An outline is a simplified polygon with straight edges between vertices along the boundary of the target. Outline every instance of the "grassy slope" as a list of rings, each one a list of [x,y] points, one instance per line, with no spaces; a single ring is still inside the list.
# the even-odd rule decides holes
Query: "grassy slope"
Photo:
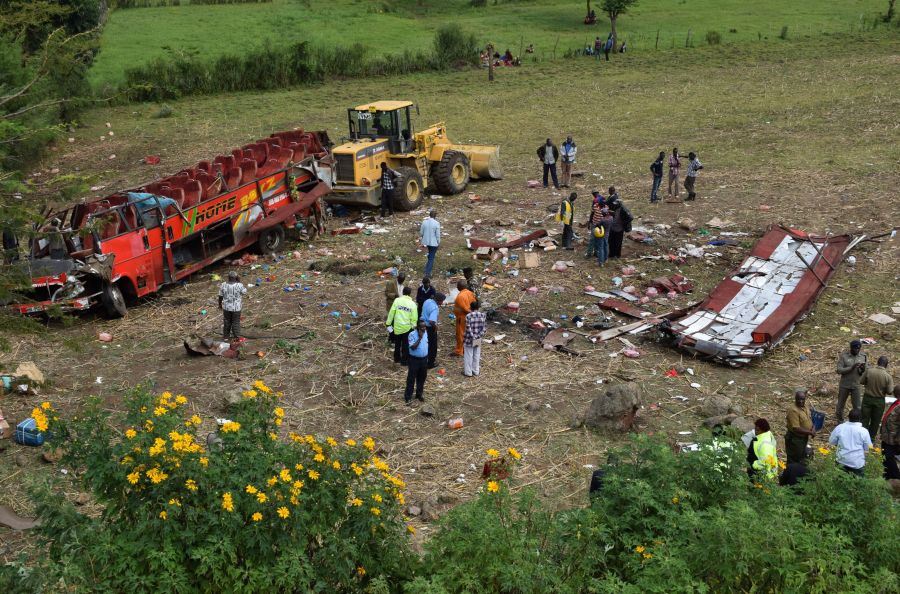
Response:
[[[119,10],[112,14],[103,34],[102,50],[90,75],[96,86],[118,82],[126,68],[171,51],[198,52],[206,58],[258,45],[268,38],[284,41],[306,40],[328,46],[361,42],[379,53],[424,48],[431,44],[434,30],[447,21],[458,22],[482,41],[492,40],[501,51],[509,46],[517,54],[522,44],[534,43],[538,57],[549,56],[559,39],[557,54],[587,44],[596,35],[605,36],[609,25],[603,20],[595,28],[582,25],[584,3],[580,1],[551,2],[523,1],[473,10],[466,0],[426,0],[423,7],[410,0],[388,2],[395,8],[390,12],[379,12],[380,3],[357,0],[311,1],[311,8],[296,0],[275,0],[268,4],[206,5]],[[630,15],[620,18],[619,29],[634,50],[653,48],[660,29],[660,48],[683,46],[688,29],[700,45],[707,30],[718,30],[724,42],[757,40],[760,34],[773,40],[785,24],[791,35],[846,31],[858,26],[860,17],[883,9],[881,0],[846,0],[836,3],[803,0],[787,3],[776,0],[761,0],[749,4],[743,0],[642,0]]]

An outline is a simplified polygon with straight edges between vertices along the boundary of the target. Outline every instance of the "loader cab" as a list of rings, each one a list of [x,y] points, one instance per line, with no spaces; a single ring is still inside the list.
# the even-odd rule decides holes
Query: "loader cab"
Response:
[[[413,103],[405,101],[381,101],[355,107],[348,110],[349,135],[352,140],[367,140],[372,141],[382,139],[386,140],[388,144],[387,148],[390,154],[405,154],[413,151],[414,146],[412,136],[411,108]]]

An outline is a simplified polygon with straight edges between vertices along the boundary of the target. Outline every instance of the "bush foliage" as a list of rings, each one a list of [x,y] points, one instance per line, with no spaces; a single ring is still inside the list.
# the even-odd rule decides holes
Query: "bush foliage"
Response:
[[[68,449],[67,460],[104,510],[97,518],[83,515],[46,486],[35,491],[43,523],[39,530],[48,555],[37,571],[5,569],[9,589],[86,591],[271,592],[541,593],[804,592],[900,592],[900,518],[880,476],[880,452],[870,452],[865,479],[842,472],[827,449],[811,463],[809,475],[794,487],[780,487],[769,478],[747,479],[742,443],[723,439],[706,442],[697,453],[677,454],[660,438],[636,437],[606,466],[601,488],[587,507],[561,511],[548,510],[530,489],[515,492],[513,474],[520,455],[513,447],[502,454],[490,448],[480,495],[446,513],[420,556],[413,553],[401,513],[403,482],[377,457],[373,440],[343,442],[309,435],[277,436],[283,416],[276,394],[258,382],[205,447],[196,437],[201,418],[187,415],[185,397],[139,390],[127,400],[129,413],[113,425],[97,402],[69,424],[58,419],[49,402],[32,412],[38,424]]]
[[[177,53],[165,58],[157,58],[144,65],[128,69],[125,74],[125,87],[130,98],[141,101],[161,101],[186,96],[238,91],[265,90],[315,83],[331,78],[398,75],[477,64],[479,50],[474,35],[464,33],[457,24],[443,26],[436,32],[432,53],[407,51],[397,54],[373,55],[367,47],[359,43],[348,46],[327,47],[311,47],[305,41],[277,47],[268,41],[261,48],[236,54],[225,54],[212,61],[204,60],[192,53]]]

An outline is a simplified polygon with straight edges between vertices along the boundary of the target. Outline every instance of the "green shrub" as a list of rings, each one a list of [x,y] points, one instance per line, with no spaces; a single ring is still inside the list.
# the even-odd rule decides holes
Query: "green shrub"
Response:
[[[480,50],[474,35],[465,33],[458,24],[448,24],[438,29],[433,44],[434,65],[438,69],[463,65],[474,65],[478,63]]]
[[[788,27],[789,26],[785,25],[781,28],[779,35],[778,34],[779,39],[786,40],[788,37]]]
[[[705,37],[708,45],[719,45],[721,42],[721,34],[717,31],[708,31]]]
[[[282,441],[278,436],[284,412],[278,405],[279,396],[257,381],[206,447],[197,435],[202,419],[189,413],[186,397],[165,393],[157,398],[141,388],[126,398],[127,413],[113,425],[98,400],[69,424],[57,419],[48,402],[32,412],[40,426],[54,433],[54,443],[66,447],[66,461],[104,510],[98,518],[79,514],[62,496],[44,488],[36,493],[42,523],[38,533],[48,553],[40,572],[33,572],[31,579],[43,578],[46,584],[65,583],[68,591],[205,592],[261,592],[352,591],[364,589],[371,579],[382,576],[393,584],[409,576],[412,559],[400,510],[403,503],[402,483],[375,454],[372,438],[340,444],[334,439],[292,434]]]

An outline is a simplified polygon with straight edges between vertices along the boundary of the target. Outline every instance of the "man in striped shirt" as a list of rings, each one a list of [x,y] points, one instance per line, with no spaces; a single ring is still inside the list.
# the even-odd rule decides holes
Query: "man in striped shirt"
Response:
[[[468,377],[480,375],[480,363],[481,343],[486,331],[486,315],[480,311],[480,303],[476,299],[471,305],[471,312],[466,315],[466,325],[463,344],[464,344],[464,375]]]
[[[242,296],[247,293],[247,289],[240,281],[237,272],[232,271],[228,273],[227,281],[221,284],[219,289],[218,302],[219,308],[223,310],[223,336],[226,341],[232,338],[236,339],[240,338],[240,325],[242,305]]]
[[[688,193],[686,200],[696,200],[695,186],[696,180],[699,170],[703,169],[703,165],[702,165],[694,152],[690,152],[688,156],[689,160],[685,179],[684,186]]]
[[[393,204],[394,180],[400,173],[390,168],[385,161],[380,164],[381,170],[381,216],[386,217],[388,212],[390,215],[394,215]]]

